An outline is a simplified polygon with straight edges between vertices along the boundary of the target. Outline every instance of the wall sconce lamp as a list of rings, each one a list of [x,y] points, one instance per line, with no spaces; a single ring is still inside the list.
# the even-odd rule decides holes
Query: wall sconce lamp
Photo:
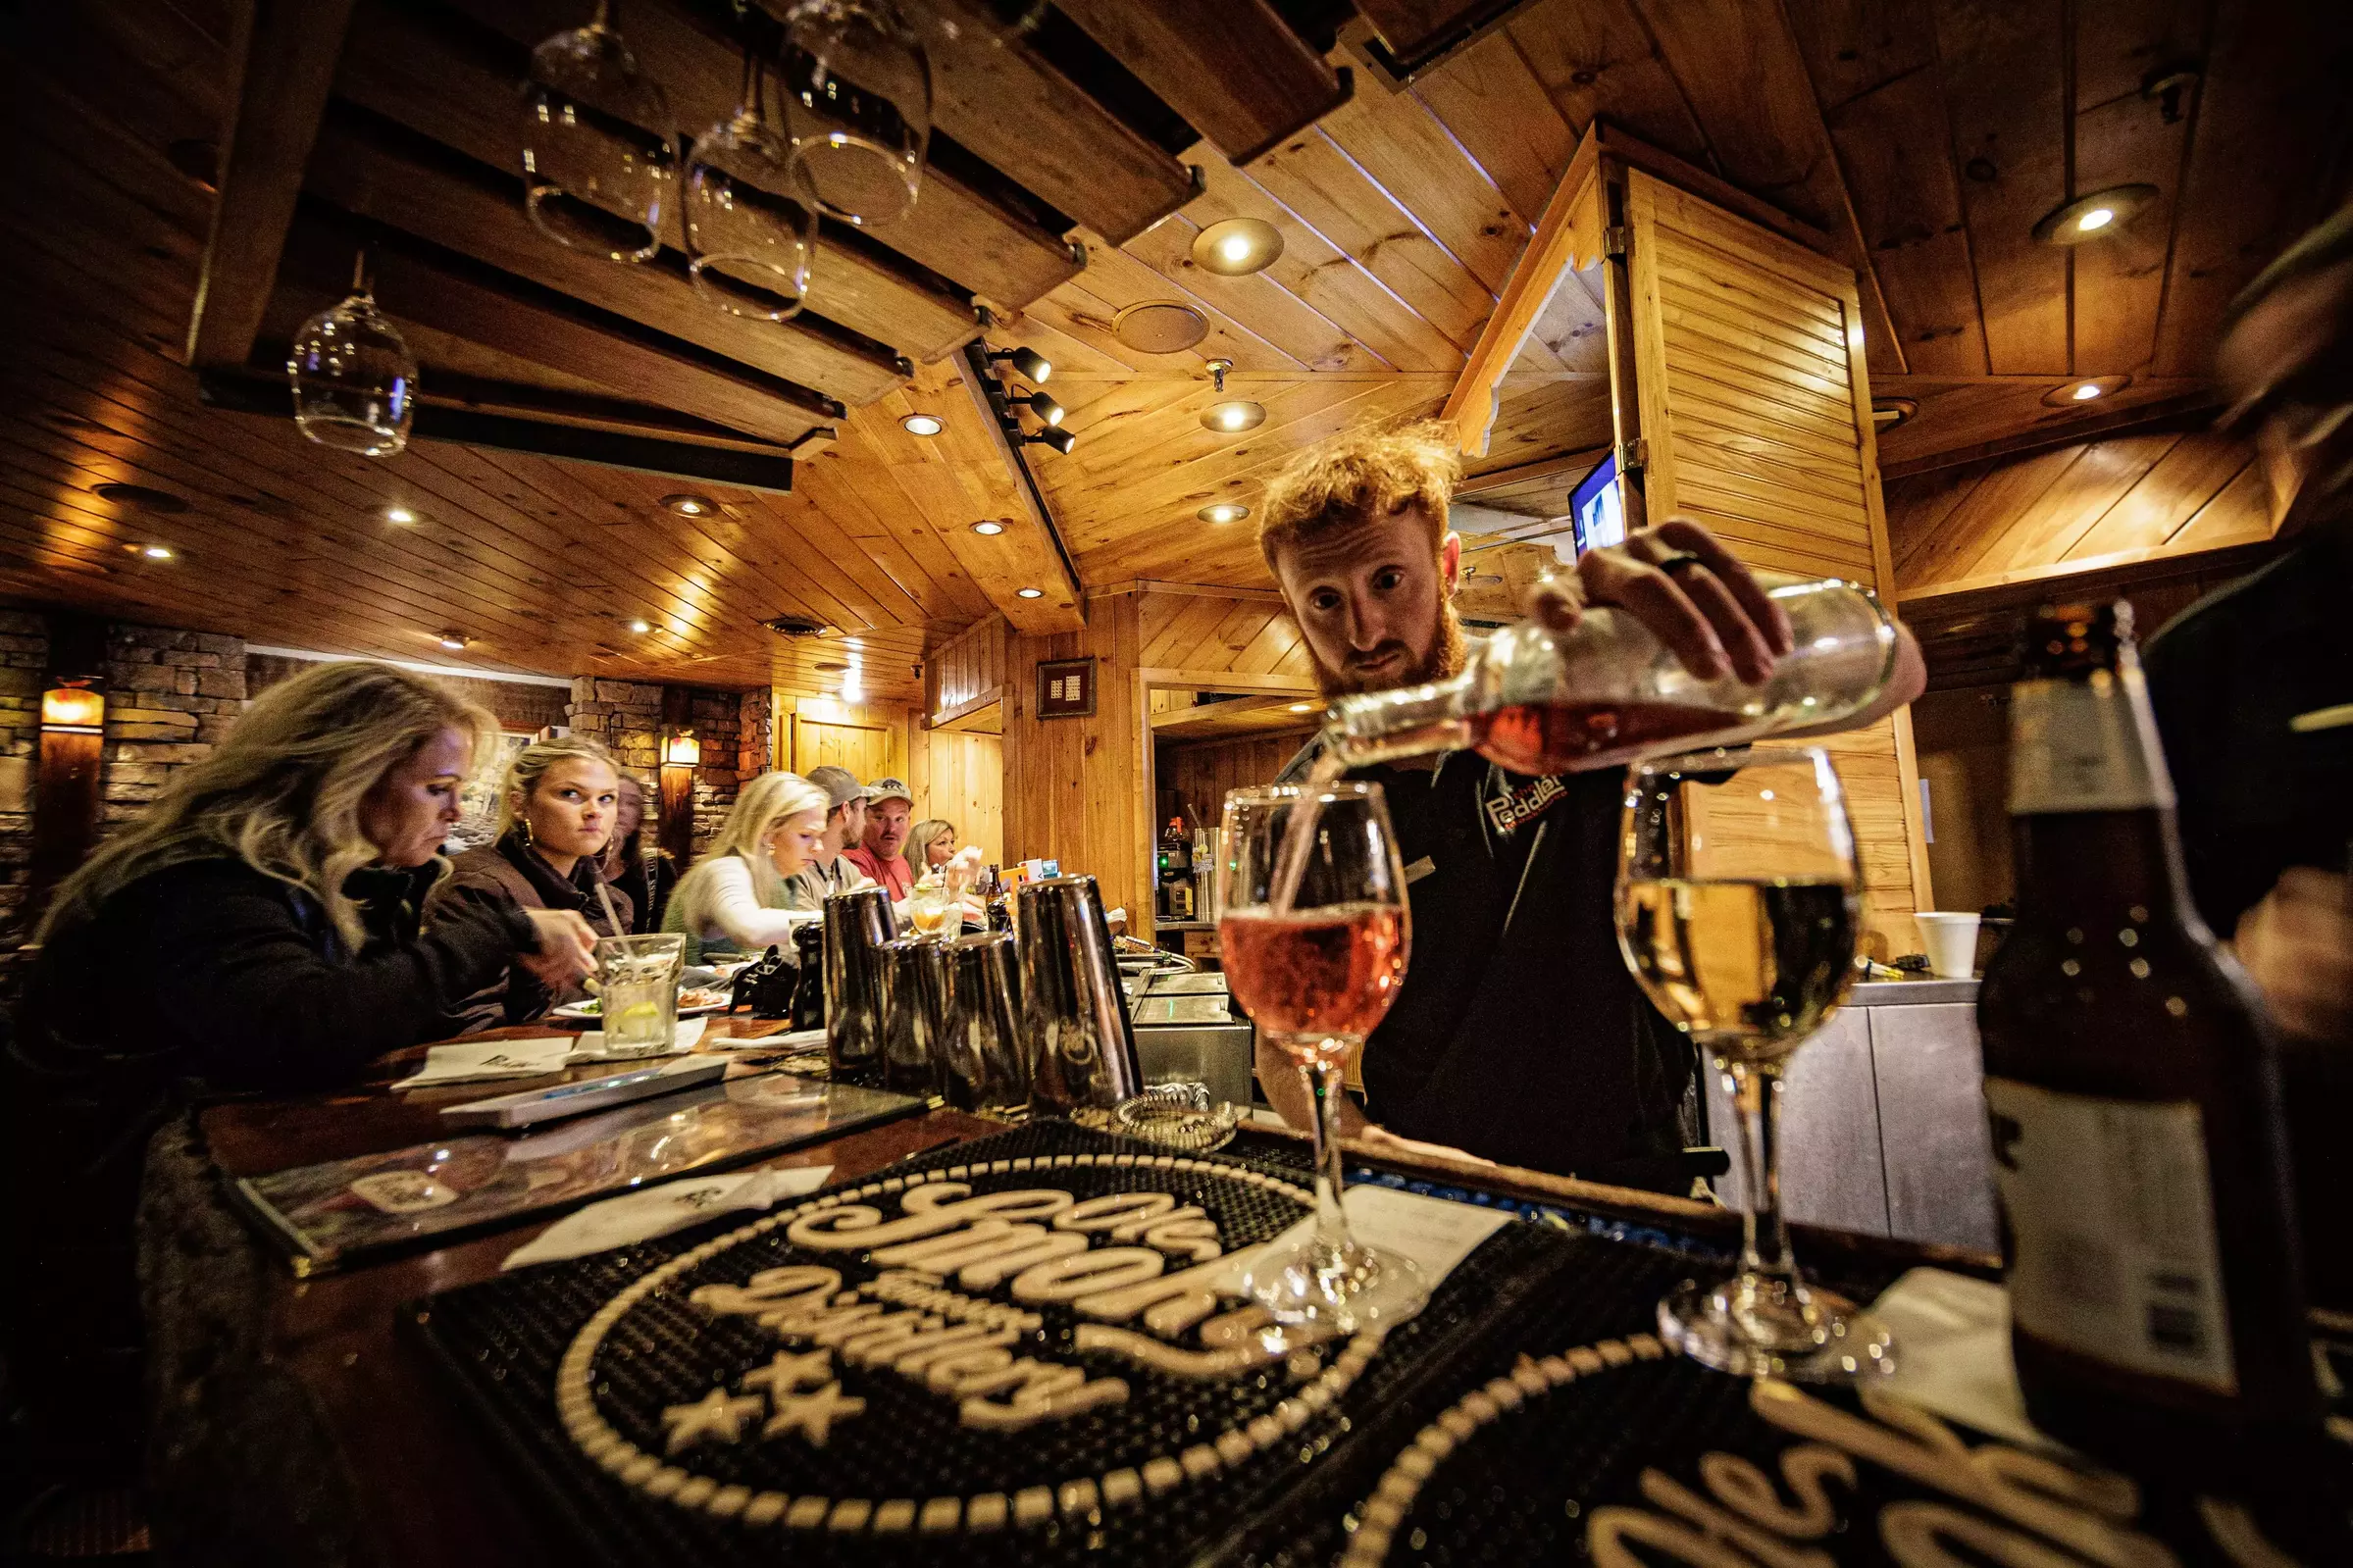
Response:
[[[103,733],[105,699],[102,692],[83,684],[64,684],[44,691],[41,703],[41,729],[46,732],[96,734]]]
[[[695,767],[699,765],[699,743],[691,731],[681,731],[668,737],[665,743],[663,759],[666,765]]]

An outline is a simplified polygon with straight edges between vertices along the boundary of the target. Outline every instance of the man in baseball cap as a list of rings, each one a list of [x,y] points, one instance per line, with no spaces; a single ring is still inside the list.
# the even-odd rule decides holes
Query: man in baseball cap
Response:
[[[889,889],[894,903],[907,898],[914,880],[913,869],[902,852],[912,820],[912,799],[905,783],[893,777],[873,781],[864,790],[866,809],[863,836],[859,846],[845,851],[843,858]]]

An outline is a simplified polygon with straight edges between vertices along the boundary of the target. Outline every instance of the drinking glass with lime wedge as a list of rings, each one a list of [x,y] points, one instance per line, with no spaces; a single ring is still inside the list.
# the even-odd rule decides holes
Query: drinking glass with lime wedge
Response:
[[[606,1055],[656,1054],[670,1049],[676,1022],[679,976],[683,965],[685,936],[674,934],[601,938],[596,942]]]

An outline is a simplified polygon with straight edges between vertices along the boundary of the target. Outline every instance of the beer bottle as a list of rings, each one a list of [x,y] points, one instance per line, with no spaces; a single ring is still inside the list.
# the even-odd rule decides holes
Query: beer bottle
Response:
[[[2028,622],[2024,679],[2014,690],[2011,799],[2019,877],[2019,920],[1984,976],[1979,1020],[2017,1369],[2030,1418],[2054,1437],[2119,1463],[2162,1468],[2238,1438],[2265,1449],[2319,1422],[2319,1396],[2308,1346],[2273,1034],[2259,998],[2187,900],[2170,784],[2131,638],[2129,605],[2045,605]]]

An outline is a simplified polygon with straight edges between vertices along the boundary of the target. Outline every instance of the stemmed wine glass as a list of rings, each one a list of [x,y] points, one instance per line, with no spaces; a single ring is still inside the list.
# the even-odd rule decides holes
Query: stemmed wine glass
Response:
[[[523,150],[527,210],[535,225],[559,243],[626,263],[644,261],[660,250],[664,203],[676,173],[675,123],[661,87],[642,70],[612,24],[613,0],[599,0],[588,25],[551,36],[534,50],[524,90],[525,120]]]
[[[1801,1281],[1792,1253],[1777,1190],[1777,1124],[1783,1064],[1833,1013],[1852,984],[1861,909],[1858,862],[1840,780],[1825,750],[1804,748],[1708,750],[1653,760],[1628,770],[1616,892],[1616,926],[1625,959],[1653,1004],[1709,1056],[1739,1110],[1739,1158],[1748,1199],[1740,1272],[1710,1288],[1687,1281],[1659,1304],[1661,1334],[1693,1359],[1728,1372],[1830,1382],[1893,1370],[1892,1342],[1885,1329],[1838,1296]]]
[[[1405,883],[1380,785],[1343,782],[1319,787],[1278,786],[1231,791],[1223,801],[1225,859],[1219,868],[1220,954],[1231,991],[1257,1027],[1299,1065],[1315,1105],[1316,1209],[1312,1234],[1299,1244],[1260,1256],[1251,1264],[1243,1288],[1280,1322],[1350,1333],[1409,1318],[1428,1298],[1423,1275],[1410,1259],[1355,1240],[1342,1206],[1343,1167],[1337,1121],[1345,1059],[1386,1015],[1403,982],[1410,944]]]
[[[916,201],[928,146],[932,105],[932,80],[928,53],[920,34],[889,0],[802,0],[787,14],[782,77],[793,157],[826,216],[854,225],[885,224],[904,214]]]
[[[740,102],[732,116],[695,138],[690,155],[683,207],[690,270],[705,296],[731,314],[780,322],[797,314],[805,301],[816,245],[816,215],[805,201],[806,179],[791,165],[787,145],[769,126],[762,106],[764,72],[757,51],[746,49]]]

